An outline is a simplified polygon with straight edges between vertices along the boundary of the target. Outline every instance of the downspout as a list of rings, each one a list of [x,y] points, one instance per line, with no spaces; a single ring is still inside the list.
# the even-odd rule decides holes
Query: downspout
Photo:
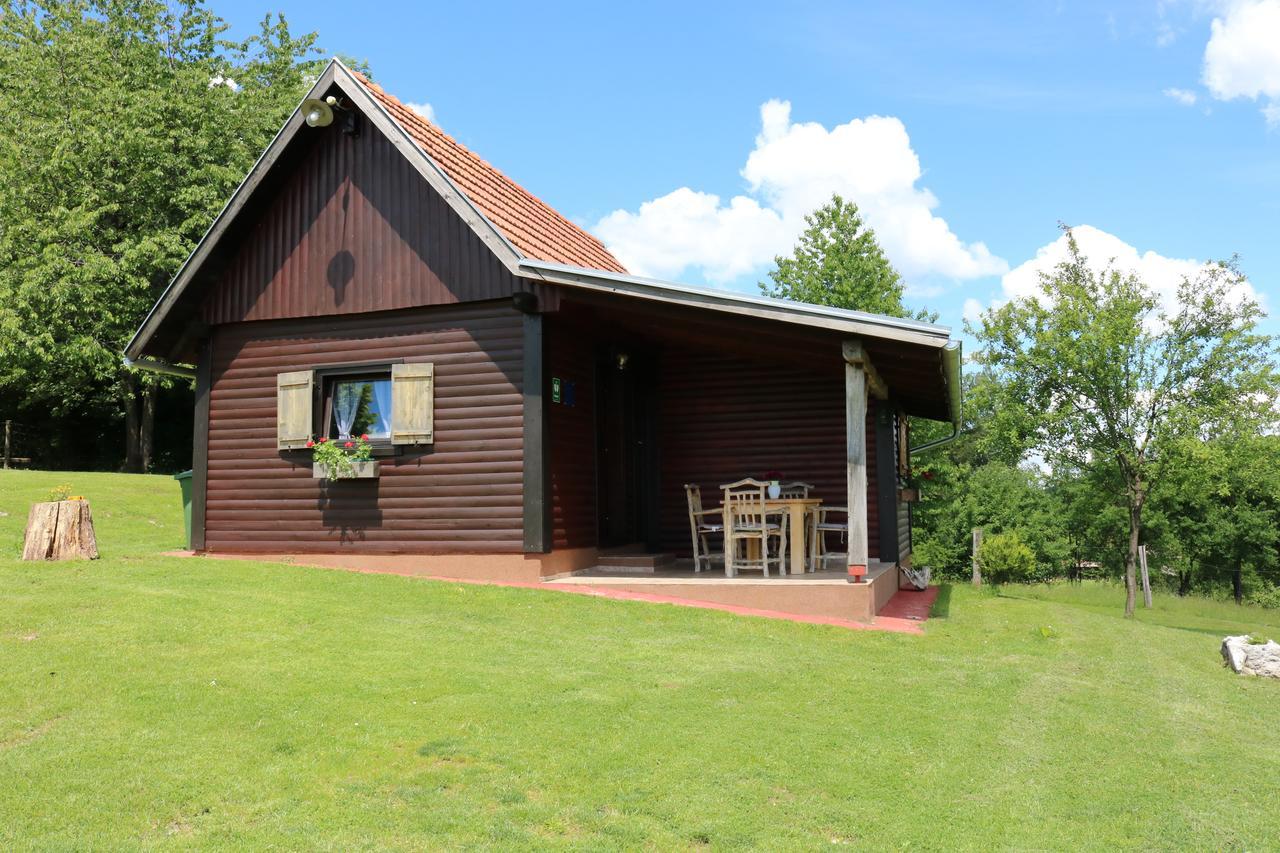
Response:
[[[947,444],[955,440],[960,432],[962,420],[962,382],[961,378],[962,346],[961,342],[952,342],[942,349],[941,355],[942,369],[947,388],[949,413],[953,431],[947,436],[909,448],[909,453],[914,454],[924,450]]]
[[[123,358],[123,365],[127,368],[139,369],[195,380],[197,371],[193,368],[176,365],[160,359],[146,358],[135,360],[126,355]]]

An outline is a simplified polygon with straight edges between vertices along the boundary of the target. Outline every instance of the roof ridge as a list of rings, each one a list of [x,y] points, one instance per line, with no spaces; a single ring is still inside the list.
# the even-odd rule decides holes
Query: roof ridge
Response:
[[[347,69],[356,80],[370,91],[423,150],[520,251],[536,259],[567,263],[625,274],[625,268],[612,254],[600,239],[569,219],[431,121],[412,110],[403,102],[359,71]]]

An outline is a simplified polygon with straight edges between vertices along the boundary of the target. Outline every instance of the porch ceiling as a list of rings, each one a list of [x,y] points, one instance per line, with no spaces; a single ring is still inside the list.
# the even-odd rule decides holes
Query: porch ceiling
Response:
[[[787,364],[813,371],[843,375],[842,342],[853,336],[846,332],[791,324],[783,321],[721,313],[689,306],[641,301],[614,294],[577,291],[565,294],[560,311],[566,319],[588,324],[601,337],[613,336],[635,342],[696,344],[751,360]],[[946,382],[940,347],[863,337],[863,344],[878,372],[888,387],[889,395],[909,415],[944,421],[950,420]]]

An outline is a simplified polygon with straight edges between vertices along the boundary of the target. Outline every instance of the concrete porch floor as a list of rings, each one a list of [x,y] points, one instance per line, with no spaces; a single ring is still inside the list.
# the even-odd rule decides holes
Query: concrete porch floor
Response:
[[[870,622],[898,590],[898,573],[893,563],[870,564],[864,583],[851,583],[844,571],[830,569],[801,575],[764,576],[759,572],[741,572],[735,577],[726,577],[722,567],[695,573],[689,560],[677,561],[673,568],[660,568],[640,573],[628,573],[615,570],[588,569],[571,575],[544,580],[545,585],[620,591],[661,596],[666,598],[801,616]]]

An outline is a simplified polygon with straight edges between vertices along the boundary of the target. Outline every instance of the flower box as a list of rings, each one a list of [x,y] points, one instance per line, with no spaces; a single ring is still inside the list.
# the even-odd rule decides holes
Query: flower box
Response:
[[[333,480],[342,479],[371,479],[380,477],[380,463],[376,461],[351,461],[350,465],[351,469],[349,473],[344,471],[332,476],[327,463],[313,463],[313,478]]]

